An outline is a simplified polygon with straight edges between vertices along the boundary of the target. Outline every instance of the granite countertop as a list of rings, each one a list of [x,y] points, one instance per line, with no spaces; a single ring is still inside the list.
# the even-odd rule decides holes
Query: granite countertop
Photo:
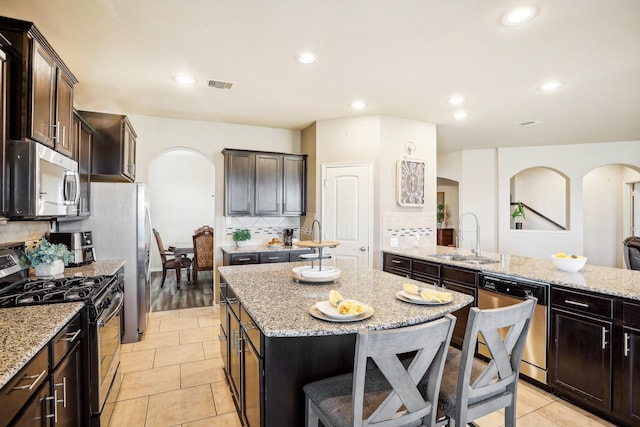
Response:
[[[6,385],[83,307],[84,302],[73,302],[0,309],[0,389]]]
[[[125,260],[105,260],[103,261],[97,261],[83,266],[75,267],[65,267],[64,273],[60,276],[55,277],[89,277],[107,275],[114,275],[125,264]],[[30,270],[31,277],[35,277],[33,274],[33,269]]]
[[[297,265],[309,265],[309,262],[279,263],[218,267],[219,271],[244,307],[265,336],[274,337],[287,337],[333,335],[356,333],[360,327],[375,330],[395,328],[431,321],[465,306],[473,301],[473,297],[452,291],[453,301],[448,304],[431,306],[411,304],[398,300],[395,296],[404,283],[415,283],[426,288],[431,286],[378,270],[358,268],[344,261],[328,260],[324,265],[338,266],[343,272],[342,276],[335,284],[300,284],[293,281],[290,270]],[[330,289],[335,289],[346,299],[355,299],[372,307],[375,311],[371,317],[362,321],[339,323],[320,320],[310,316],[309,309],[318,301],[327,300]]]
[[[251,245],[239,247],[235,246],[221,246],[221,250],[226,253],[230,254],[251,253],[259,252],[282,251],[301,250],[305,250],[309,248],[298,247],[294,245],[290,246],[270,246],[266,244],[261,244],[259,245]]]
[[[481,271],[540,281],[554,285],[559,285],[609,295],[617,296],[636,300],[640,300],[640,271],[597,266],[587,263],[579,272],[571,273],[559,270],[553,263],[551,259],[540,259],[506,254],[504,264],[499,261],[501,255],[494,253],[483,253],[482,257],[493,258],[499,262],[489,264],[477,264],[466,262],[448,260],[431,255],[438,254],[442,255],[455,253],[455,248],[438,246],[433,248],[384,248],[383,252],[419,259],[464,267]]]

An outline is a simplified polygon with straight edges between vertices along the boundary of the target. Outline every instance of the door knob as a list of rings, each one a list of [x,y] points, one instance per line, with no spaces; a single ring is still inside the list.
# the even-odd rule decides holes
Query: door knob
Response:
[[[366,247],[363,246],[359,249],[362,251],[366,251]]]

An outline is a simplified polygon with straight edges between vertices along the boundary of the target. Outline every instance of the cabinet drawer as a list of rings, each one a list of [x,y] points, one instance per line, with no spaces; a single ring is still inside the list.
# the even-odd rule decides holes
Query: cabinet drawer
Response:
[[[11,420],[30,398],[48,378],[48,363],[49,353],[48,348],[46,345],[40,352],[7,383],[0,393],[0,400],[3,404],[0,414],[0,425],[8,425]]]
[[[640,329],[640,304],[635,304],[627,302],[623,302],[623,321],[626,326],[633,326]]]
[[[384,266],[386,271],[387,267],[397,269],[405,269],[411,272],[412,266],[412,259],[406,257],[385,253],[384,256]]]
[[[251,344],[259,355],[261,357],[263,357],[262,348],[262,333],[246,310],[241,305],[241,323],[247,337]]]
[[[424,275],[431,276],[436,278],[440,278],[441,268],[441,264],[433,263],[425,261],[417,260],[413,260],[412,271],[414,273],[419,273],[424,276]]]
[[[313,253],[312,252],[314,251],[311,249],[308,249],[304,250],[294,250],[290,251],[289,257],[289,261],[293,262],[300,261],[307,261],[303,258],[300,258],[300,255]]]
[[[386,265],[384,271],[392,274],[408,278],[411,278],[411,272],[408,270],[395,268],[391,267],[386,267]]]
[[[442,280],[446,279],[455,282],[465,284],[471,286],[477,286],[477,273],[474,271],[466,270],[458,268],[446,266],[443,265],[441,268],[441,272],[440,276]]]
[[[240,317],[240,304],[235,294],[231,288],[227,288],[227,308],[230,309],[233,314],[239,319]]]
[[[78,342],[79,342],[82,337],[81,315],[78,314],[61,330],[51,342],[51,358],[53,362],[52,365],[55,368],[72,347]]]
[[[560,307],[573,311],[582,312],[588,315],[600,316],[606,318],[612,318],[613,314],[613,300],[605,297],[592,295],[580,292],[571,291],[566,289],[551,288],[551,302],[553,306]]]
[[[257,253],[242,253],[240,254],[230,254],[230,265],[254,264],[259,264],[259,258]]]
[[[439,286],[440,285],[440,281],[438,278],[431,276],[414,272],[413,274],[412,272],[412,277],[413,279],[421,282],[430,284],[435,286]]]
[[[262,265],[262,263],[274,263],[289,262],[289,253],[285,251],[280,251],[278,252],[259,252],[259,261]]]

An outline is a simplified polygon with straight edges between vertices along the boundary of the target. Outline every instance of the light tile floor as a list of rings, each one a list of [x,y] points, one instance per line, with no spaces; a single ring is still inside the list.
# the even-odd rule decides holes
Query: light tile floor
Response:
[[[219,306],[155,312],[151,313],[147,330],[140,342],[123,345],[121,358],[122,382],[110,420],[109,427],[159,427],[164,426],[203,427],[207,426],[224,427],[241,427],[224,375],[218,342]],[[517,422],[518,427],[560,427],[571,426],[592,427],[613,425],[542,390],[521,380],[518,391]],[[503,412],[499,411],[475,421],[479,427],[498,427],[504,424]]]

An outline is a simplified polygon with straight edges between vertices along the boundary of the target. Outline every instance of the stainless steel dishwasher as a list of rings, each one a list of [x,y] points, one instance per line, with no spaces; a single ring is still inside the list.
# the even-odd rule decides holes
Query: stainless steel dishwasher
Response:
[[[503,307],[519,303],[528,296],[535,296],[538,300],[533,316],[523,354],[521,365],[521,373],[543,384],[548,384],[548,358],[547,354],[548,344],[549,315],[548,311],[549,293],[549,284],[529,280],[490,274],[481,277],[478,295],[478,308],[487,309]],[[481,337],[479,337],[478,353],[489,358],[489,352]]]

